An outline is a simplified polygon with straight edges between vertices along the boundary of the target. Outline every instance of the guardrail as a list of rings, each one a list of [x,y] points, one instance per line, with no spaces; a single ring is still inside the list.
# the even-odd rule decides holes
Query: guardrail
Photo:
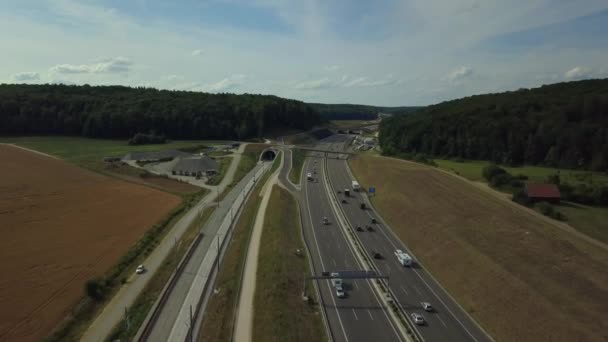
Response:
[[[334,208],[337,208],[336,213],[344,217],[344,224],[350,237],[349,241],[353,242],[355,249],[360,253],[356,253],[364,259],[365,263],[371,268],[379,273],[378,269],[373,262],[371,257],[363,247],[363,245],[353,228],[346,217],[347,216],[342,206],[335,204],[339,202],[329,176],[326,160],[323,164],[327,187],[331,197],[333,200],[331,201]],[[405,324],[407,335],[406,337],[411,337],[416,341],[425,341],[407,317],[407,313],[397,299],[395,295],[388,285],[378,280],[373,283],[380,288],[379,290],[385,293],[388,293],[391,299],[392,303],[388,303],[394,313],[402,324]]]

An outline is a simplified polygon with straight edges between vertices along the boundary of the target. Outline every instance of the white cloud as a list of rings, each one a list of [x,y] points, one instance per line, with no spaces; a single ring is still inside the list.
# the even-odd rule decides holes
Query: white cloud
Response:
[[[86,74],[109,73],[123,73],[128,72],[132,64],[132,63],[128,58],[122,57],[116,57],[112,58],[103,58],[97,59],[97,63],[76,65],[66,64],[57,65],[50,68],[50,73],[65,74]]]
[[[588,68],[577,66],[565,72],[564,75],[565,79],[570,80],[579,80],[588,78],[592,78],[594,76],[592,70]]]
[[[245,80],[248,76],[240,74],[236,74],[231,76],[230,76],[219,81],[215,83],[204,85],[201,90],[212,92],[224,92],[228,91],[233,90],[244,84]]]
[[[466,66],[460,66],[452,71],[447,75],[443,78],[451,82],[454,82],[462,80],[472,75],[474,70],[470,67]]]
[[[14,74],[12,77],[13,80],[17,82],[38,81],[40,78],[40,74],[37,72],[21,72]]]
[[[192,56],[199,56],[203,55],[203,51],[200,49],[195,49],[197,50],[193,50],[191,53]]]
[[[331,79],[327,77],[299,82],[293,86],[294,89],[303,90],[312,90],[334,88],[343,88],[366,87],[376,87],[402,84],[404,80],[397,79],[392,75],[388,75],[387,78],[374,80],[367,77],[353,77],[345,75],[338,79]]]
[[[163,76],[163,80],[170,81],[176,81],[183,80],[184,78],[183,76],[179,75],[171,74],[173,75],[168,75],[164,77]]]
[[[343,68],[339,65],[328,65],[323,68],[327,71],[334,72],[332,71],[337,71]]]
[[[324,78],[299,82],[295,84],[294,88],[300,90],[314,90],[335,87],[336,83],[326,77]]]

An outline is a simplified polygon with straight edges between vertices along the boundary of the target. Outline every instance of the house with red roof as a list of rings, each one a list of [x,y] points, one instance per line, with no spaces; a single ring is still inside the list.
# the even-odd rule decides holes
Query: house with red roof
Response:
[[[561,195],[558,186],[554,184],[526,183],[524,190],[525,194],[531,201],[536,202],[544,201],[552,203],[560,203]]]

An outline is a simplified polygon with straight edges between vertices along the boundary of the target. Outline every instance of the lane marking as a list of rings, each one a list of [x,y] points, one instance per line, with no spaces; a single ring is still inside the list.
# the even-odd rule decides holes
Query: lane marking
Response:
[[[412,285],[412,286],[421,297],[422,295],[422,294],[420,290],[413,284]]]
[[[353,313],[353,315],[354,315],[356,320],[358,320],[358,316],[357,315],[354,308],[352,309],[351,309]]]
[[[367,311],[369,315],[371,320],[374,320],[374,318],[371,312],[372,311],[368,309]]]
[[[306,205],[309,216],[311,227],[312,225],[313,240],[314,240],[317,251],[322,268],[325,270],[325,268],[316,236],[314,222],[312,219],[312,215],[310,209],[310,204],[308,196],[308,185],[304,186],[304,191],[306,199]],[[331,293],[330,280],[326,280],[326,285],[330,294],[331,299],[334,305],[335,311],[337,317],[344,337],[347,342],[349,341],[345,328],[342,322],[339,310],[337,310],[337,304],[334,297]]]
[[[409,296],[409,294],[407,290],[402,286],[400,286],[401,290],[407,295]]]
[[[334,266],[335,267],[337,267],[337,265],[334,258],[331,259]]]
[[[447,326],[444,321],[443,321],[439,315],[435,316],[438,318],[443,325],[447,328]]]

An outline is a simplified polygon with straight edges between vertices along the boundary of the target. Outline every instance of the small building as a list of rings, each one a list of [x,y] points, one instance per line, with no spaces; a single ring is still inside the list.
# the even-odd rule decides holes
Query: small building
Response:
[[[171,174],[176,175],[192,176],[193,177],[212,176],[218,172],[218,166],[217,162],[213,159],[206,156],[192,156],[190,157],[182,157],[176,158],[176,162],[171,169]]]
[[[123,160],[131,160],[149,162],[168,160],[175,159],[173,158],[187,156],[191,154],[181,151],[177,150],[165,150],[163,151],[139,152],[133,152],[129,153],[123,157]]]
[[[544,201],[552,203],[560,203],[561,195],[558,187],[554,184],[526,183],[524,189],[526,196],[532,201],[537,202]]]

